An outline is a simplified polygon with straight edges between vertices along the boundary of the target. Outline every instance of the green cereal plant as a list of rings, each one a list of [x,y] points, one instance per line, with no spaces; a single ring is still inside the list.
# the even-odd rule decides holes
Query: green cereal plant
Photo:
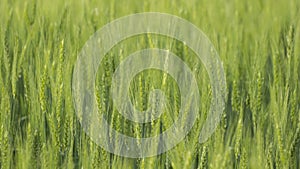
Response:
[[[72,1],[46,0],[42,2],[34,0],[16,1],[2,0],[0,4],[0,162],[0,168],[68,168],[72,169],[91,168],[111,169],[118,168],[190,168],[287,168],[296,169],[300,168],[300,94],[299,85],[300,75],[299,48],[300,26],[300,1],[289,1],[255,0],[251,1],[191,0],[166,1],[152,0],[130,2],[101,0],[97,1]],[[149,33],[128,38],[115,45],[105,56],[100,65],[95,83],[95,95],[99,116],[104,115],[110,126],[117,131],[131,137],[142,138],[153,137],[165,131],[177,120],[181,103],[181,96],[178,85],[172,77],[165,72],[151,69],[140,72],[131,80],[128,93],[133,105],[140,111],[145,110],[150,106],[149,94],[154,89],[160,89],[165,95],[166,102],[163,112],[159,118],[144,124],[139,124],[125,118],[116,107],[111,96],[112,77],[119,64],[126,59],[128,55],[136,51],[149,48],[161,48],[172,52],[188,65],[195,76],[200,93],[199,116],[191,130],[181,142],[169,151],[156,156],[135,159],[119,156],[108,152],[91,140],[81,127],[80,120],[75,113],[72,89],[72,78],[77,57],[88,38],[107,23],[123,16],[143,12],[155,12],[153,11],[172,14],[184,18],[202,30],[212,42],[220,56],[225,71],[228,97],[224,100],[226,107],[216,130],[206,143],[199,143],[199,134],[208,114],[213,93],[208,74],[202,62],[184,42],[164,36]],[[109,133],[111,143],[118,147],[118,140]],[[169,66],[170,59],[167,55],[164,61],[165,68]],[[154,146],[152,151],[158,151],[158,147]],[[128,79],[122,77],[121,82]]]

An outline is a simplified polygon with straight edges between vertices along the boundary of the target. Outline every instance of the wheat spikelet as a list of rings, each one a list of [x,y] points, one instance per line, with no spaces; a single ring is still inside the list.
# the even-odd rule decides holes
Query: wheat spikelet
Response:
[[[237,82],[234,80],[233,83],[233,88],[232,86],[233,90],[232,88],[233,91],[231,101],[232,99],[231,103],[232,101],[232,107],[233,111],[237,112],[238,110],[239,112],[239,107],[240,103],[239,105],[240,100],[239,99],[240,93],[239,91]]]
[[[49,159],[47,147],[46,143],[43,143],[42,146],[41,154],[42,158],[41,163],[41,168],[48,168],[49,166]]]
[[[240,148],[242,149],[241,152],[240,169],[241,168],[242,169],[247,169],[248,167],[248,163],[247,154],[245,148]]]
[[[267,149],[267,157],[266,161],[265,165],[266,163],[265,168],[267,168],[272,169],[273,167],[273,154],[272,156],[273,152],[273,145],[271,142]]]
[[[279,152],[277,152],[275,158],[275,167],[278,168],[283,168],[282,165],[280,158]]]
[[[11,131],[11,129],[6,127],[8,127],[12,125],[10,124],[11,118],[11,112],[10,114],[11,108],[11,104],[9,100],[10,100],[9,93],[5,90],[4,86],[1,86],[1,90],[0,97],[1,95],[0,102],[1,100],[0,105],[1,110],[0,117],[0,151],[0,159],[1,167],[4,168],[9,168],[10,156],[10,148],[9,135],[9,131]]]
[[[53,153],[55,165],[56,167],[58,164],[59,157],[58,159],[58,157],[60,148],[59,141],[59,135],[57,127],[55,123],[55,117],[53,113],[49,115],[48,115],[47,119],[48,119],[50,125],[50,129],[52,140],[53,148],[52,146],[53,150],[54,154]]]
[[[13,59],[12,66],[11,77],[12,93],[13,97],[17,96],[16,95],[16,91],[17,89],[16,90],[17,77],[18,79],[17,74],[17,65],[18,59],[19,55],[18,57],[19,51],[18,52],[19,44],[19,39],[20,38],[16,37],[14,43]]]
[[[289,155],[290,159],[289,157],[290,167],[292,168],[296,168],[296,164],[294,162],[297,158],[297,156],[295,152],[296,152],[297,147],[300,143],[300,111],[298,111],[299,116],[298,121],[298,125],[295,133],[291,144],[289,150]]]
[[[64,40],[62,40],[59,49],[59,59],[57,73],[57,81],[56,88],[57,86],[56,93],[56,99],[57,99],[55,112],[56,112],[57,127],[59,130],[61,123],[61,115],[62,101],[63,85],[64,85],[63,81],[63,77],[64,61],[64,55],[65,49],[64,44]]]
[[[6,169],[10,168],[10,163],[9,165],[10,159],[10,152],[9,154],[10,148],[9,143],[8,132],[6,129],[5,131],[3,126],[1,126],[2,129],[1,129],[3,133],[4,134],[0,136],[2,137],[1,144],[1,168]]]
[[[296,112],[298,108],[296,107],[298,107],[297,104],[297,90],[293,90],[292,96],[291,97],[291,101],[290,106],[291,104],[290,108],[291,106],[290,111],[290,116],[289,114],[291,121],[291,126],[294,127],[296,125],[297,121]]]
[[[33,140],[32,144],[30,163],[28,164],[31,164],[31,167],[38,168],[42,167],[41,166],[41,161],[40,163],[41,158],[40,157],[41,151],[41,147],[40,138],[41,138],[40,134],[38,130],[36,130],[32,133],[33,135]]]
[[[256,108],[257,112],[260,112],[262,107],[262,95],[263,87],[264,79],[261,72],[258,73],[257,82],[257,91],[258,89],[257,98],[257,103]]]
[[[57,165],[59,165],[60,161],[59,157],[62,149],[62,145],[60,139],[60,137],[62,129],[62,113],[63,87],[63,75],[64,55],[64,40],[62,40],[59,46],[59,50],[58,65],[57,69],[55,73],[57,74],[56,78],[55,87],[55,108],[52,113],[50,117],[50,124],[52,132],[54,139],[55,150],[56,152],[54,158],[55,156],[55,160],[57,163]]]
[[[100,153],[101,161],[101,168],[109,168],[110,163],[109,162],[109,155],[108,157],[109,153],[108,154],[105,150],[101,149],[101,155]]]
[[[73,147],[74,149],[73,145],[73,141],[71,141],[71,144],[69,148],[68,154],[67,158],[68,156],[67,161],[67,167],[68,169],[72,169],[75,168],[73,158],[73,152],[74,154]]]
[[[199,159],[200,160],[199,163],[198,169],[202,169],[207,168],[207,157],[208,149],[206,145],[204,145],[202,149],[202,151],[201,155]]]
[[[7,23],[6,30],[5,28],[4,35],[4,42],[3,46],[4,50],[3,57],[3,61],[5,77],[3,77],[5,81],[5,85],[8,85],[10,76],[9,76],[11,68],[10,49],[10,34],[10,30],[12,19],[12,12],[10,12],[10,17]]]
[[[33,162],[32,156],[34,144],[34,136],[32,131],[32,127],[30,123],[29,123],[27,127],[27,140],[26,144],[27,142],[26,148],[27,146],[27,160],[26,158],[28,166],[26,167],[28,168],[33,165],[33,164],[32,160]]]
[[[30,96],[29,98],[30,92],[29,79],[29,75],[27,74],[29,74],[27,69],[25,68],[24,68],[22,73],[23,81],[24,89],[24,93],[25,101],[28,103],[30,103]]]
[[[40,83],[39,98],[41,110],[43,114],[45,114],[47,110],[46,108],[47,102],[45,93],[47,81],[47,65],[45,64],[43,71],[43,73],[41,77]],[[24,76],[26,80],[27,78],[27,74],[24,73]],[[26,84],[25,82],[25,84],[25,92],[27,87]]]
[[[101,163],[100,158],[100,154],[101,150],[100,150],[99,146],[95,146],[95,148],[92,161],[92,167],[96,169],[96,168],[100,168]]]
[[[290,60],[294,55],[294,51],[295,35],[295,27],[292,25],[289,27],[288,34],[286,37],[287,44],[286,49],[287,47],[286,51],[287,49],[287,56]]]
[[[235,148],[235,157],[237,162],[241,161],[240,160],[241,154],[241,143],[243,131],[243,113],[244,115],[243,110],[244,112],[243,107],[244,106],[240,105],[239,116],[239,118],[236,131]]]
[[[282,130],[280,122],[279,112],[280,108],[279,109],[279,104],[276,97],[276,92],[273,87],[273,89],[271,89],[271,97],[272,101],[271,106],[273,112],[272,112],[271,116],[273,120],[274,124],[273,123],[274,127],[276,136],[277,143],[276,141],[279,150],[280,151],[276,153],[276,164],[278,167],[282,167],[282,165],[284,165],[285,158],[284,153],[285,149],[284,151],[283,143]]]
[[[274,67],[273,71],[274,79],[274,83],[276,86],[279,82],[279,78],[280,74],[279,70],[281,69],[279,69],[278,56],[279,55],[277,52],[275,55],[274,53],[273,61],[274,59],[273,63]]]
[[[62,144],[61,148],[62,147],[61,151],[65,156],[69,150],[70,152],[69,145],[70,135],[69,131],[71,127],[72,130],[73,126],[73,125],[68,114],[67,116],[66,114],[63,127],[63,135],[64,133],[63,138]]]

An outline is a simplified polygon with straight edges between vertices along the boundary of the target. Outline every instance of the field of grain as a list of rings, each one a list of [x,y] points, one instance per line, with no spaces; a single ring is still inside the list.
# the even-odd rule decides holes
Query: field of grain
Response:
[[[98,168],[102,169],[141,168],[170,168],[174,169],[207,168],[217,169],[230,168],[253,168],[300,169],[300,0],[256,0],[250,1],[192,0],[161,1],[157,0],[136,1],[96,0],[61,1],[57,0],[47,0],[43,1],[31,0],[20,1],[14,0],[0,0],[0,159],[0,168]],[[225,102],[225,107],[221,120],[212,136],[204,143],[198,143],[200,129],[209,107],[211,98],[211,86],[206,70],[194,53],[183,42],[162,36],[151,34],[141,35],[129,38],[119,43],[106,55],[97,73],[95,94],[100,113],[105,115],[111,127],[122,133],[135,138],[148,137],[159,134],[170,127],[178,113],[180,98],[180,93],[174,80],[162,71],[148,70],[142,72],[131,80],[129,92],[131,101],[140,110],[147,109],[149,92],[153,89],[160,89],[166,94],[167,106],[160,118],[142,125],[128,120],[119,114],[110,96],[111,77],[120,61],[130,54],[137,50],[149,48],[162,48],[170,50],[181,58],[193,71],[197,80],[201,100],[199,113],[201,118],[197,119],[196,124],[185,138],[171,150],[156,156],[144,158],[128,158],[112,154],[93,142],[83,130],[74,109],[72,90],[72,80],[74,67],[79,53],[87,40],[99,29],[106,24],[120,17],[141,12],[160,12],[179,16],[194,24],[204,32],[215,47],[223,63],[226,79],[227,96]]]

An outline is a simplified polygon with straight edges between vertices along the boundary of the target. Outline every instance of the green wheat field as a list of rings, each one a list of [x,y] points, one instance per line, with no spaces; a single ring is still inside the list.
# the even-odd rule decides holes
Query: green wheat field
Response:
[[[92,0],[62,1],[56,0],[34,1],[0,0],[0,153],[0,169],[13,168],[71,168],[84,169],[88,168],[111,169],[135,168],[198,169],[206,168],[217,169],[229,168],[278,169],[300,169],[300,0],[257,0],[247,1],[235,0],[231,1],[213,0],[149,0],[141,1]],[[154,89],[161,89],[167,98],[166,107],[160,118],[149,123],[139,124],[126,119],[116,109],[110,96],[111,78],[118,64],[130,54],[138,50],[149,48],[157,48],[168,49],[180,57],[192,70],[197,80],[201,100],[199,118],[187,136],[176,146],[169,151],[156,156],[144,158],[127,158],[109,153],[95,143],[91,139],[83,130],[74,109],[72,90],[72,77],[77,57],[87,40],[104,25],[118,18],[141,12],[158,12],[167,13],[181,17],[194,24],[204,32],[214,45],[222,60],[226,77],[226,105],[216,131],[205,143],[198,143],[200,129],[209,109],[211,98],[211,89],[209,77],[204,66],[191,49],[182,42],[161,35],[145,34],[129,38],[114,46],[101,63],[97,73],[95,94],[99,113],[104,114],[111,127],[121,133],[138,138],[154,136],[164,131],[171,126],[178,113],[180,102],[180,94],[177,84],[171,76],[159,70],[145,70],[134,77],[130,83],[129,95],[132,102],[139,110],[147,110],[149,92]]]

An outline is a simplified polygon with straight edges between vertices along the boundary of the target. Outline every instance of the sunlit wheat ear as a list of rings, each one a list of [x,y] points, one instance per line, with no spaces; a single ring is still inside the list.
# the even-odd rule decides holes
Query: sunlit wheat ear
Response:
[[[280,72],[279,63],[280,65],[279,61],[280,63],[279,53],[277,51],[273,51],[273,55],[272,53],[273,57],[272,59],[273,61],[273,67],[274,65],[273,72],[274,79],[273,81],[273,85],[277,85],[276,86],[279,84]]]
[[[261,72],[258,72],[257,79],[257,91],[258,89],[257,96],[257,103],[256,108],[257,112],[261,112],[262,106],[262,97],[263,87],[264,79]]]
[[[45,94],[47,82],[48,73],[47,64],[45,64],[43,69],[42,74],[40,81],[39,98],[41,110],[43,114],[45,114],[47,110],[46,108],[47,104],[46,96]],[[25,79],[28,79],[27,74],[24,75]],[[25,93],[26,91],[26,81],[28,80],[25,80]]]
[[[287,36],[286,37],[287,45],[286,49],[287,47],[287,56],[288,58],[292,58],[294,56],[294,52],[295,36],[295,28],[292,24],[289,28]]]
[[[7,22],[6,27],[4,31],[4,33],[3,44],[0,45],[3,45],[3,49],[4,51],[2,60],[4,68],[4,72],[5,76],[2,78],[5,80],[5,84],[7,88],[10,82],[10,78],[11,62],[11,56],[10,51],[11,53],[10,44],[10,38],[11,34],[10,30],[12,19],[12,12],[10,12],[10,16]]]
[[[29,125],[27,127],[27,144],[26,146],[27,150],[26,154],[27,152],[27,158],[26,158],[28,166],[26,167],[30,167],[32,164],[32,153],[34,141],[34,138],[31,125],[29,122]]]
[[[109,165],[110,158],[109,160],[110,155],[109,157],[110,154],[106,152],[106,151],[101,148],[100,154],[101,162],[101,167],[104,168],[108,168],[110,164]]]
[[[231,101],[232,103],[232,107],[233,111],[237,112],[238,110],[239,112],[239,107],[240,103],[239,105],[240,101],[240,97],[239,99],[240,94],[238,86],[238,82],[234,80],[233,82],[232,91],[233,89]]]
[[[248,161],[247,157],[248,159],[247,153],[245,149],[246,148],[241,148],[242,150],[241,151],[241,155],[240,168],[243,169],[247,169],[248,167]]]
[[[297,125],[297,114],[296,114],[298,109],[297,100],[297,90],[295,90],[297,89],[293,90],[291,97],[291,104],[289,118],[291,121],[291,127],[295,127],[293,126]]]
[[[289,153],[289,163],[291,168],[295,168],[296,166],[296,164],[292,162],[298,158],[296,152],[297,152],[297,148],[300,143],[300,122],[298,122],[298,126],[296,130],[296,132],[293,138],[292,142],[290,146]]]
[[[253,85],[253,90],[254,90],[252,94],[252,100],[250,106],[251,106],[252,114],[252,119],[254,127],[254,132],[260,128],[256,128],[258,127],[262,127],[260,126],[259,117],[262,111],[262,107],[263,87],[264,79],[262,73],[258,70],[256,70],[255,73],[255,79]]]
[[[40,134],[37,129],[32,130],[34,131],[30,131],[28,130],[32,136],[30,136],[29,143],[29,148],[28,152],[30,157],[29,160],[28,164],[31,165],[28,167],[33,167],[37,168],[41,166],[40,159],[41,159],[40,156],[41,151]]]
[[[7,130],[3,130],[4,128],[2,125],[1,128],[3,135],[1,135],[2,139],[1,140],[1,167],[4,168],[10,168],[9,162],[10,160],[10,147],[8,131]]]
[[[107,98],[104,97],[106,97],[105,92],[106,94],[105,83],[105,75],[102,75],[102,77],[98,86],[96,86],[96,94],[95,92],[97,104],[98,110],[98,118],[101,118],[101,115],[105,113],[106,111],[106,105],[105,103]],[[94,166],[98,166],[95,168],[100,168],[98,167],[104,168],[108,167],[109,159],[108,153],[104,150],[98,145],[95,147],[97,147],[94,151],[94,156],[92,165]],[[119,119],[117,116],[117,120]],[[114,112],[113,114],[115,114]],[[112,125],[111,127],[113,127]],[[118,124],[119,126],[119,123]]]
[[[17,36],[14,41],[13,56],[12,68],[11,73],[11,78],[12,94],[14,98],[16,95],[16,85],[18,77],[17,76],[17,66],[18,58],[20,57],[19,54],[19,39]]]
[[[205,144],[202,149],[202,151],[201,155],[199,159],[200,159],[198,169],[202,169],[207,168],[208,158],[207,160],[208,148]]]
[[[62,105],[63,89],[64,83],[63,83],[64,65],[65,49],[64,40],[62,40],[59,46],[59,50],[58,65],[57,69],[56,86],[56,94],[57,98],[56,109],[57,116],[56,117],[58,121],[59,124],[60,122],[60,114],[59,114],[61,110]]]
[[[273,168],[273,162],[274,164],[273,157],[273,145],[274,144],[270,143],[267,148],[266,151],[267,156],[266,154],[267,159],[266,157],[265,169],[266,168]]]
[[[137,83],[138,83],[136,88],[133,89],[133,90],[138,93],[135,96],[135,100],[136,104],[135,105],[140,111],[144,111],[143,108],[147,105],[144,105],[144,87],[143,80],[144,76],[142,72],[137,81]],[[141,147],[140,138],[144,137],[142,136],[143,132],[142,125],[138,124],[140,123],[135,123],[137,124],[134,124],[133,133],[135,138],[137,138],[137,140],[136,140],[139,147],[139,149],[143,148]]]
[[[46,143],[44,143],[42,144],[41,159],[42,157],[41,163],[41,167],[44,168],[48,168],[49,166],[49,158],[48,154],[49,154]]]
[[[236,137],[235,140],[235,157],[237,162],[239,162],[241,157],[241,147],[242,141],[243,137],[242,139],[243,129],[243,120],[244,112],[243,107],[244,106],[240,105],[239,115],[238,120],[238,122],[235,134],[236,134],[235,137]]]
[[[281,108],[280,101],[281,100],[283,99],[281,94],[280,96],[280,92],[277,96],[276,94],[276,92],[273,87],[273,89],[271,89],[271,101],[272,115],[271,113],[272,121],[275,123],[273,124],[275,131],[276,145],[278,149],[278,150],[276,153],[276,163],[277,167],[283,167],[285,164],[285,150],[283,146],[282,128],[280,119],[281,119],[279,110],[280,112]],[[281,98],[280,99],[279,101],[278,98]],[[278,97],[279,94],[280,97],[279,97]]]
[[[51,135],[52,140],[51,141],[54,154],[51,155],[53,155],[53,159],[56,166],[57,165],[58,159],[59,145],[59,136],[58,129],[56,127],[55,120],[55,116],[52,112],[52,114],[47,116],[48,121],[49,123]]]
[[[71,117],[67,114],[65,117],[63,127],[63,137],[62,142],[61,151],[63,155],[67,156],[68,151],[70,151],[70,140],[69,142],[70,138],[70,134],[69,130],[70,130],[69,128],[73,129],[73,123],[72,125]]]
[[[10,156],[11,150],[10,152],[11,147],[10,146],[11,144],[9,139],[10,133],[9,134],[10,129],[9,126],[11,125],[10,122],[11,116],[10,114],[11,108],[10,104],[11,105],[9,97],[10,97],[8,92],[7,91],[4,87],[5,86],[1,86],[0,91],[1,91],[0,96],[1,96],[0,101],[1,110],[0,117],[0,159],[1,167],[4,168],[10,168],[9,162],[11,161]]]
[[[67,168],[74,168],[73,156],[74,150],[73,152],[74,145],[72,140],[71,139],[71,144],[69,148],[68,154],[67,158],[68,156],[67,163]]]
[[[100,147],[98,146],[96,146],[94,151],[93,152],[92,167],[95,168],[100,168],[101,163],[100,158]]]
[[[29,73],[26,65],[23,65],[23,66],[22,70],[21,75],[23,79],[24,95],[25,99],[24,97],[26,103],[29,104],[30,102],[30,85],[29,80],[30,76],[29,78]]]

